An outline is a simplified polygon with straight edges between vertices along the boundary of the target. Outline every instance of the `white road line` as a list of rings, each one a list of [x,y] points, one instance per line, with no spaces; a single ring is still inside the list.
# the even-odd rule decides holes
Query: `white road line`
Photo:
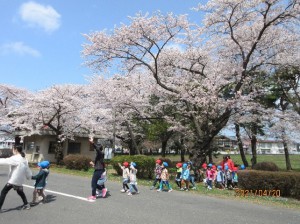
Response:
[[[95,200],[89,200],[86,198],[85,198],[78,196],[73,195],[60,192],[49,190],[46,189],[45,192],[47,192],[60,195],[68,197],[74,198],[85,201],[90,202],[95,202]],[[29,185],[25,185],[23,184],[24,187],[32,188],[33,189],[34,187]]]

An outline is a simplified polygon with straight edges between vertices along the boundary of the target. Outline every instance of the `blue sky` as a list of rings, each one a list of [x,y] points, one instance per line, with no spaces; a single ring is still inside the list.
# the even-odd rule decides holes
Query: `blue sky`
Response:
[[[195,12],[189,9],[196,6],[200,2],[206,2],[206,0],[75,0],[38,0],[34,1],[14,0],[0,0],[0,75],[2,83],[24,88],[35,91],[57,84],[71,83],[76,84],[84,84],[87,76],[91,75],[92,71],[81,64],[85,61],[81,57],[82,46],[86,41],[81,34],[106,29],[111,30],[115,26],[128,21],[128,16],[133,16],[139,12],[145,13],[147,12],[151,13],[159,10],[164,13],[171,12],[175,14],[188,14],[191,21],[200,23],[202,18],[199,12]]]

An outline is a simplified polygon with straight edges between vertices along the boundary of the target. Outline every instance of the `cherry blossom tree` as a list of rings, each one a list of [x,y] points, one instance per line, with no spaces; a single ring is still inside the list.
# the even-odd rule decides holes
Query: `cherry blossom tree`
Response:
[[[140,15],[131,18],[131,24],[118,26],[112,32],[102,31],[85,35],[90,44],[84,44],[83,55],[88,58],[87,65],[99,71],[103,71],[108,68],[118,66],[122,71],[131,73],[138,71],[152,77],[160,88],[157,92],[170,100],[165,103],[175,105],[182,118],[182,122],[174,121],[173,128],[181,126],[185,120],[189,120],[197,143],[192,152],[193,160],[204,160],[211,151],[211,144],[214,138],[227,123],[243,92],[243,85],[251,81],[252,75],[255,71],[269,72],[280,64],[293,63],[291,55],[296,55],[297,51],[295,47],[299,41],[299,29],[294,29],[299,17],[299,1],[261,1],[211,0],[204,6],[198,6],[196,10],[203,10],[207,12],[204,22],[204,26],[197,29],[190,24],[185,16],[175,16],[171,14],[164,16],[159,13],[149,17]]]
[[[56,151],[56,159],[58,164],[63,158],[62,144],[67,139],[74,139],[74,136],[79,133],[89,133],[85,125],[85,108],[89,99],[87,94],[86,94],[84,85],[73,85],[69,84],[67,85],[56,85],[40,91],[36,92],[22,107],[17,109],[14,113],[16,113],[18,118],[18,122],[24,121],[27,127],[26,129],[20,128],[27,131],[27,135],[38,134],[49,132],[55,135],[57,140]]]
[[[136,153],[140,154],[139,143],[144,136],[142,128],[138,123],[146,117],[146,110],[149,106],[149,97],[153,88],[153,82],[149,81],[149,76],[141,75],[137,73],[135,73],[125,76],[116,75],[109,79],[105,79],[101,76],[93,76],[90,81],[91,82],[90,95],[94,100],[93,106],[91,109],[96,112],[95,117],[100,110],[105,108],[107,111],[105,118],[101,120],[103,126],[106,126],[106,131],[109,136],[116,136],[126,142],[130,145],[131,155]],[[96,111],[95,108],[99,108]]]
[[[19,88],[13,86],[2,84],[0,84],[0,131],[4,132],[10,135],[15,135],[13,134],[15,130],[20,130],[20,128],[23,128],[24,122],[21,122],[21,125],[18,125],[16,114],[12,114],[12,111],[15,111],[22,107],[25,103],[30,97],[31,93],[25,89]],[[21,140],[19,136],[15,136],[15,144],[20,144],[20,140]]]

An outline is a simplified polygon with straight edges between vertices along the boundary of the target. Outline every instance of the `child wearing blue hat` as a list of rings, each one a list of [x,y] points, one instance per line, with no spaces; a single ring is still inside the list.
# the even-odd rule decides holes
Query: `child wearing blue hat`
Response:
[[[225,187],[228,189],[233,189],[232,182],[232,175],[231,171],[227,165],[225,165],[224,170],[225,168],[224,174],[225,172]]]
[[[190,171],[187,163],[184,163],[182,167],[182,171],[181,175],[182,185],[181,183],[182,188],[179,190],[184,190],[189,191],[189,186],[190,178],[189,180],[190,176],[189,178],[190,174]],[[183,188],[183,186],[185,183],[185,188]]]
[[[130,170],[129,174],[130,182],[130,186],[128,196],[131,196],[133,192],[134,189],[137,195],[139,192],[137,186],[137,180],[136,176],[137,172],[136,166],[137,166],[135,162],[131,162],[130,165]]]
[[[212,168],[213,165],[211,164],[212,163],[208,164],[206,172],[207,182],[207,189],[210,190],[212,189],[212,184],[214,177],[214,170]]]
[[[37,164],[40,169],[38,174],[32,177],[31,179],[35,180],[33,195],[33,199],[31,203],[33,205],[37,204],[37,196],[41,196],[43,198],[42,200],[43,204],[47,202],[46,197],[46,195],[44,191],[45,188],[47,183],[47,178],[49,174],[50,161],[42,161]]]
[[[224,189],[225,187],[225,178],[224,173],[222,169],[222,167],[220,164],[218,167],[217,165],[217,169],[216,184],[216,188],[220,189]]]
[[[166,185],[168,188],[168,192],[172,192],[172,189],[169,183],[169,174],[167,169],[168,165],[168,163],[167,162],[163,162],[161,168],[162,166],[161,178],[160,187],[157,191],[157,192],[161,192],[163,189],[163,185]]]

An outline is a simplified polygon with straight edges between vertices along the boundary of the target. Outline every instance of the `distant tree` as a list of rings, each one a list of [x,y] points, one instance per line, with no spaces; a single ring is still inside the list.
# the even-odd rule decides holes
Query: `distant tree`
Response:
[[[18,118],[16,115],[18,110],[23,107],[23,106],[30,97],[32,93],[25,89],[12,86],[3,84],[0,84],[0,131],[5,133],[9,135],[15,136],[15,144],[20,144],[21,139],[19,135],[15,135],[15,131],[19,131],[22,129],[26,129],[26,123],[24,122],[18,122]]]

